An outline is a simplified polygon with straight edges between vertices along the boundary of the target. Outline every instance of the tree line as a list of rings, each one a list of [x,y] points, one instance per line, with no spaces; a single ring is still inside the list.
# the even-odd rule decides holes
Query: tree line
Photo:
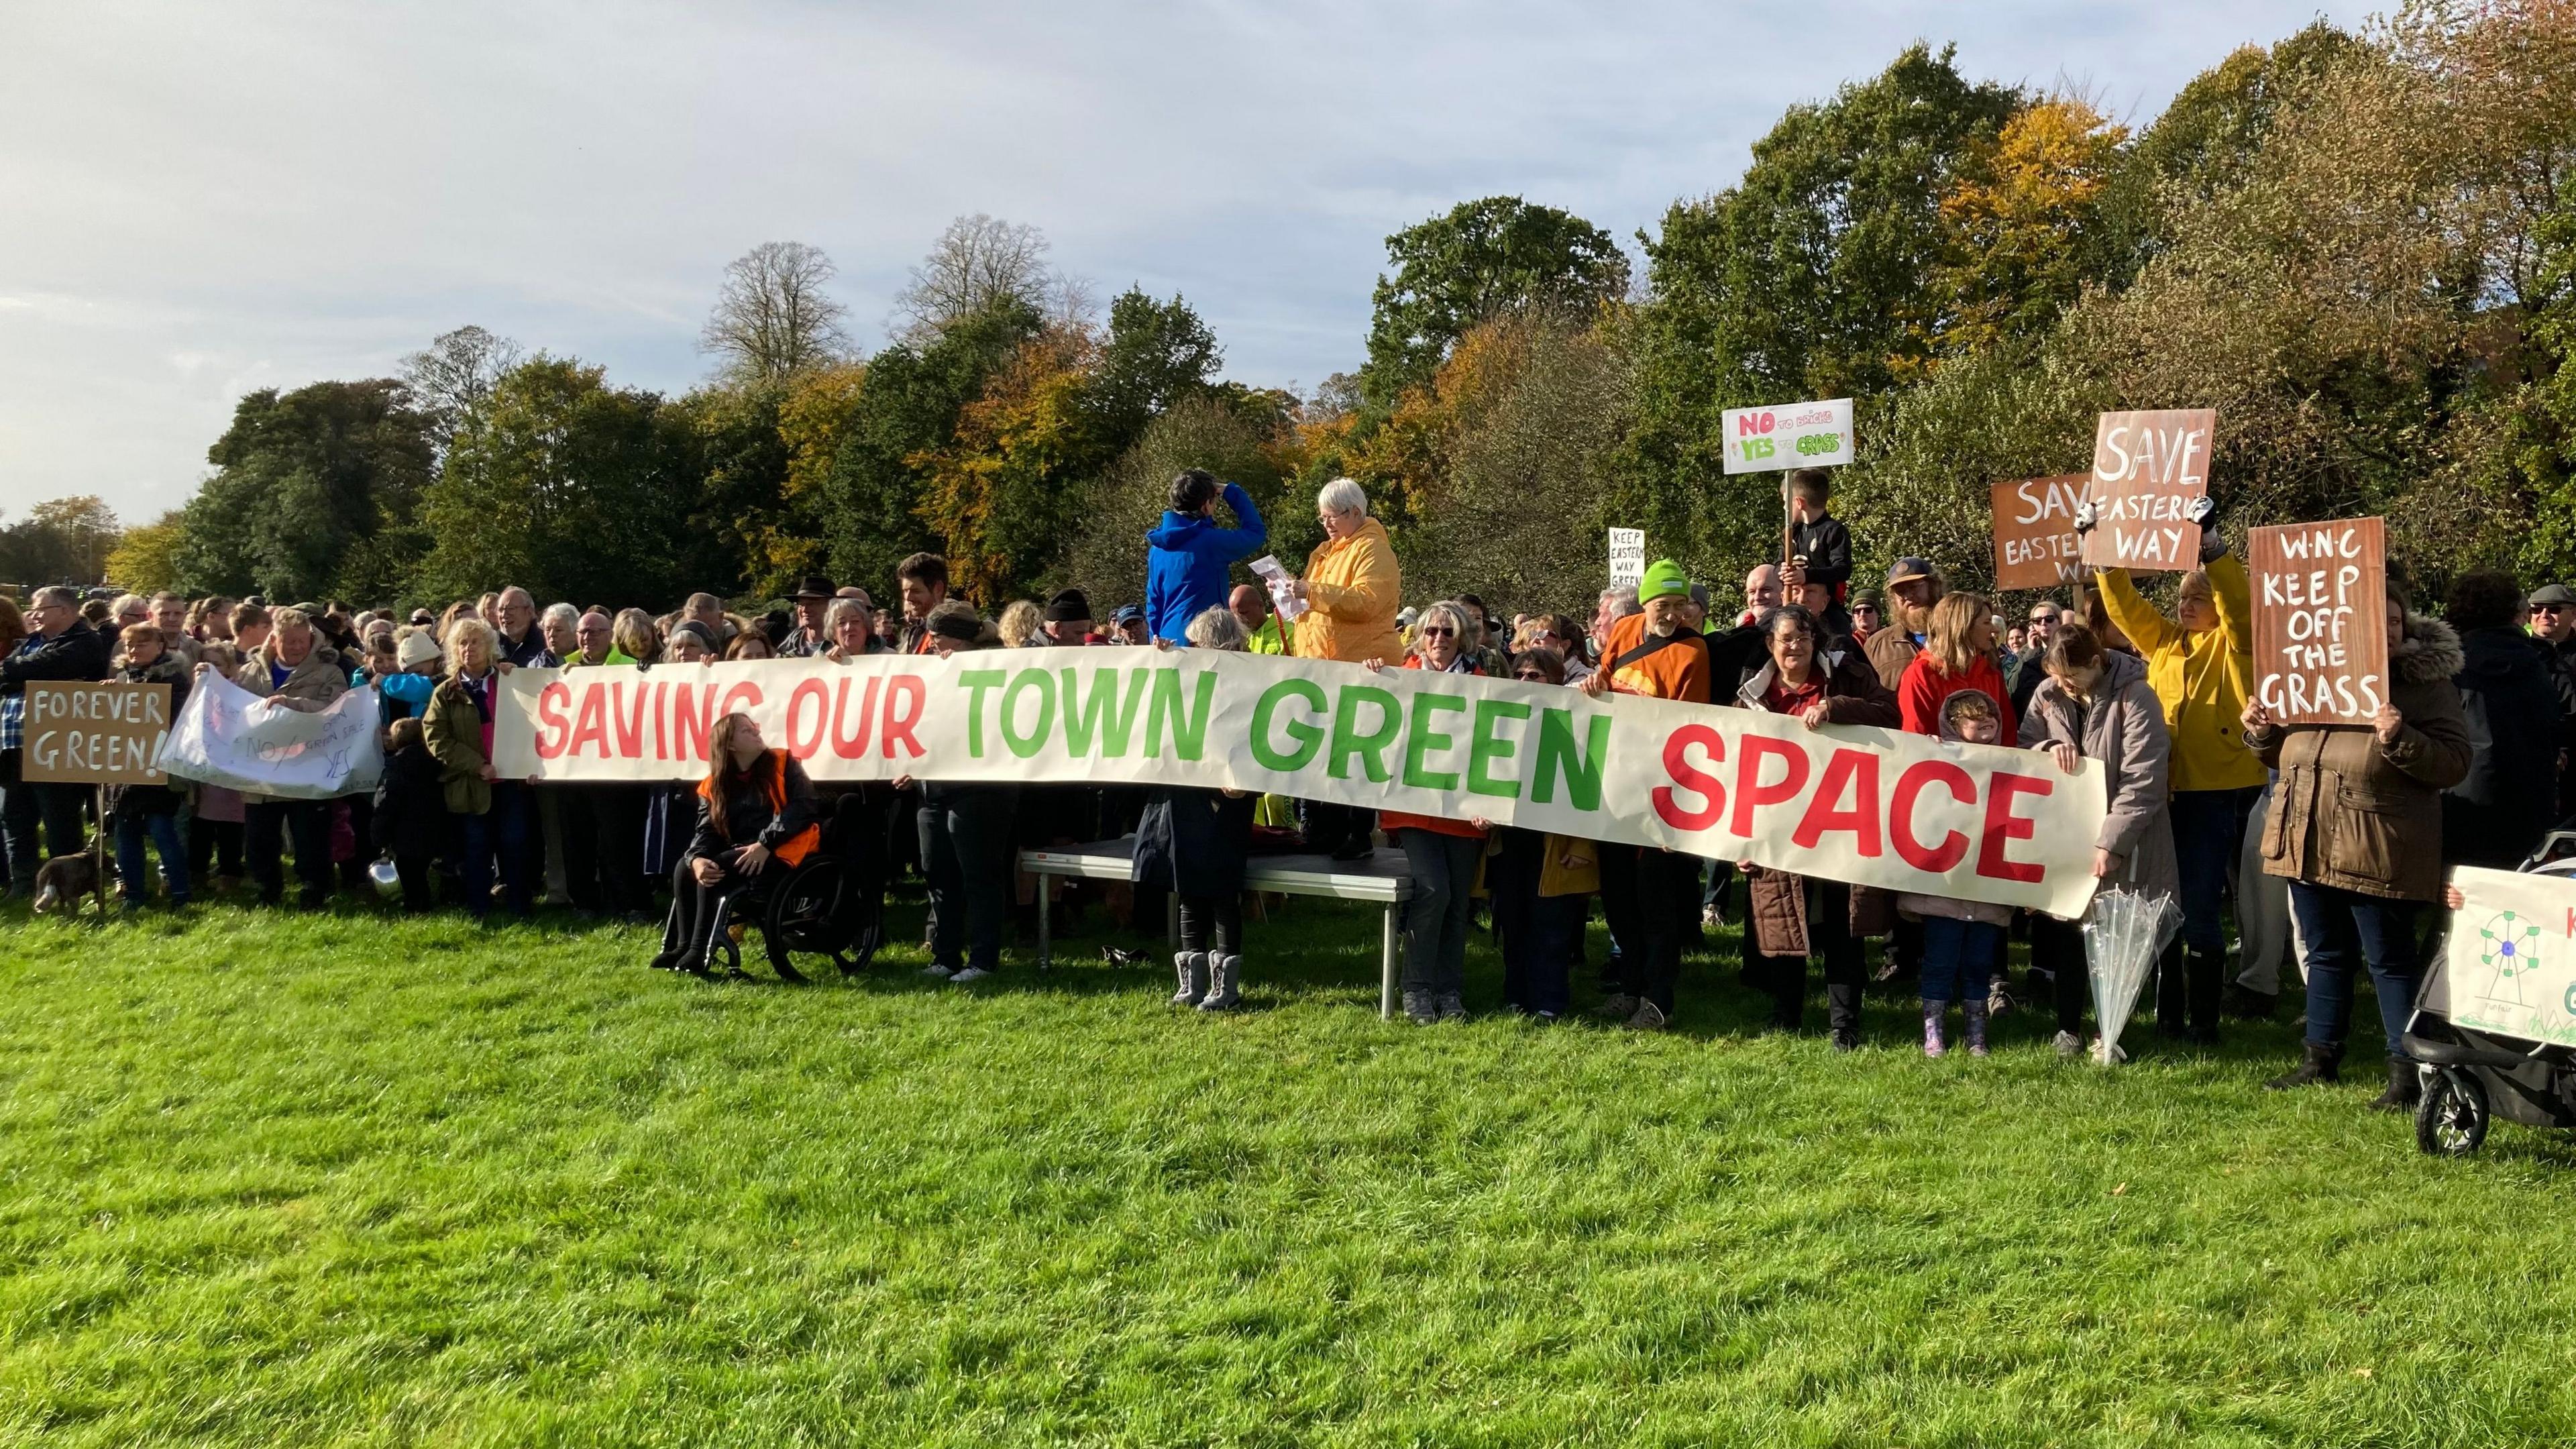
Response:
[[[547,597],[664,603],[696,588],[767,599],[810,570],[877,585],[907,552],[937,550],[986,605],[1080,583],[1106,602],[1142,593],[1142,542],[1173,472],[1204,465],[1247,486],[1292,564],[1317,540],[1304,495],[1342,474],[1366,485],[1421,596],[1474,589],[1499,608],[1569,608],[1598,586],[1605,526],[1635,526],[1702,578],[1732,577],[1777,547],[1775,480],[1722,475],[1718,415],[1728,406],[1854,396],[1859,450],[1836,490],[1867,564],[1924,553],[1978,585],[1988,565],[1988,483],[2084,469],[2098,411],[2211,405],[2220,417],[2212,486],[2228,526],[2371,513],[2389,518],[2391,558],[2429,584],[2478,565],[2562,578],[2576,551],[2576,192],[2576,13],[2562,0],[2418,0],[2357,33],[2322,24],[2223,57],[2135,130],[2082,94],[1968,79],[1949,50],[1913,45],[1878,74],[1783,115],[1734,185],[1675,202],[1631,251],[1585,219],[1513,196],[1476,199],[1391,236],[1361,365],[1304,396],[1221,381],[1221,343],[1188,302],[1131,289],[1102,307],[1051,267],[1042,234],[982,215],[956,221],[911,276],[885,347],[854,353],[824,254],[793,242],[763,245],[731,265],[702,337],[717,373],[681,396],[614,385],[601,368],[464,327],[409,358],[400,376],[250,393],[208,455],[212,471],[184,509],[124,533],[105,567],[121,586],[376,601],[445,600],[516,580]]]

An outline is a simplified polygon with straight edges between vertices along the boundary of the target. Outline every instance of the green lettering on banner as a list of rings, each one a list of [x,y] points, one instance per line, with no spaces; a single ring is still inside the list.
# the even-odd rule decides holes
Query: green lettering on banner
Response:
[[[1295,744],[1291,751],[1273,750],[1270,741],[1274,715],[1282,701],[1292,698],[1303,700],[1311,710],[1321,714],[1327,704],[1321,687],[1306,679],[1290,678],[1273,685],[1260,696],[1252,715],[1249,748],[1256,761],[1265,769],[1285,773],[1300,771],[1312,762],[1324,739],[1325,730],[1315,723],[1293,719],[1280,721],[1279,726]]]
[[[1466,712],[1468,702],[1461,696],[1423,692],[1416,695],[1407,736],[1404,783],[1412,787],[1447,791],[1457,787],[1457,772],[1432,771],[1425,767],[1425,756],[1433,751],[1444,751],[1453,747],[1453,737],[1432,727],[1430,721],[1435,710]]]
[[[1510,760],[1517,751],[1516,743],[1498,734],[1496,726],[1505,719],[1524,720],[1530,717],[1532,707],[1520,703],[1488,699],[1477,702],[1470,742],[1467,787],[1473,793],[1518,799],[1522,787],[1516,778],[1499,778],[1489,769],[1495,762]]]
[[[962,670],[957,677],[958,684],[970,692],[967,736],[969,754],[978,759],[984,758],[983,725],[983,702],[986,691],[1000,687],[1006,679],[1004,672],[997,670]]]
[[[1045,670],[1033,668],[1017,671],[1002,693],[1000,701],[1000,727],[1004,742],[1017,758],[1028,759],[1043,748],[1053,727],[1055,712],[1054,677]],[[1024,737],[1016,728],[1017,701],[1027,687],[1035,687],[1040,701],[1036,723]]]
[[[1402,713],[1394,695],[1385,689],[1364,685],[1342,685],[1338,693],[1326,772],[1334,779],[1349,779],[1349,760],[1356,755],[1364,758],[1367,778],[1375,783],[1385,783],[1392,777],[1384,757],[1387,747],[1394,741],[1401,728]],[[1379,728],[1363,733],[1357,727],[1358,707],[1363,704],[1375,705],[1381,713]]]
[[[1540,805],[1554,802],[1557,780],[1563,780],[1569,806],[1590,812],[1600,807],[1603,769],[1609,744],[1611,720],[1606,713],[1592,713],[1587,720],[1588,743],[1579,754],[1576,749],[1572,710],[1551,707],[1542,710],[1534,763],[1531,799]]]
[[[1064,726],[1069,750],[1077,759],[1090,754],[1095,737],[1101,741],[1103,757],[1114,758],[1125,756],[1145,685],[1147,670],[1093,669],[1093,687],[1088,700],[1079,700],[1074,668],[1063,669]],[[1119,681],[1123,674],[1127,685],[1123,705],[1119,698]]]
[[[1155,670],[1147,722],[1146,755],[1160,758],[1165,720],[1170,719],[1175,756],[1181,760],[1196,761],[1203,757],[1206,725],[1211,715],[1217,675],[1212,671],[1200,671],[1195,682],[1195,715],[1183,709],[1179,669]]]

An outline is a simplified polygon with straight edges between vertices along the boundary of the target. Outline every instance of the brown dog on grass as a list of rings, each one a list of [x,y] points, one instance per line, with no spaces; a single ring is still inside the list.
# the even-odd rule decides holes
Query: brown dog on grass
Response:
[[[33,909],[38,914],[44,914],[59,903],[71,913],[77,916],[83,895],[94,896],[101,919],[108,917],[107,881],[108,873],[99,857],[90,853],[53,857],[41,867],[37,875]]]

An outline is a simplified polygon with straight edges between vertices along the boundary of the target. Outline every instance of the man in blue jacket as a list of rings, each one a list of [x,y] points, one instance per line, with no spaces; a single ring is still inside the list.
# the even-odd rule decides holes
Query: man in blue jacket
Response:
[[[1146,535],[1149,546],[1146,617],[1150,636],[1185,646],[1188,622],[1206,609],[1227,606],[1230,589],[1229,568],[1234,561],[1259,553],[1267,542],[1266,526],[1246,492],[1232,482],[1221,484],[1206,470],[1193,468],[1180,473],[1171,484],[1170,507],[1159,526]],[[1240,525],[1230,529],[1216,525],[1211,515],[1220,495]]]

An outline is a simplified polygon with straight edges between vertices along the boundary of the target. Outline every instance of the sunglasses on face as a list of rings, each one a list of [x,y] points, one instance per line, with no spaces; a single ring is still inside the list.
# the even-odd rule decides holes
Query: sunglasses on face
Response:
[[[1445,626],[1427,626],[1418,631],[1422,637],[1428,638],[1435,637],[1450,637],[1455,635],[1455,630]]]
[[[2548,614],[2555,615],[2565,611],[2570,605],[2553,604],[2534,604],[2529,607],[2533,614]]]
[[[1849,611],[1854,617],[1865,616],[1875,616],[1880,612],[1875,606],[1861,605],[1853,608]]]
[[[1518,672],[1514,677],[1521,682],[1547,682],[1546,677],[1537,671]]]

